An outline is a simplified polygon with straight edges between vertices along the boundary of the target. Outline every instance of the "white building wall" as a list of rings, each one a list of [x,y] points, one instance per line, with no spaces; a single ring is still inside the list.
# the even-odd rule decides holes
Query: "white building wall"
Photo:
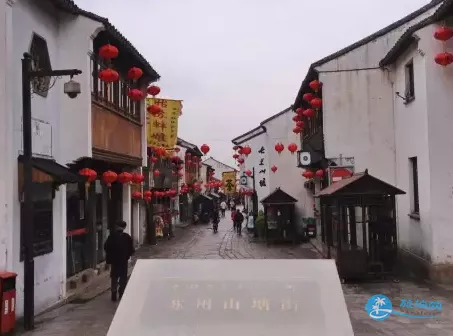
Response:
[[[246,170],[255,170],[255,185],[258,202],[258,210],[265,210],[260,201],[270,193],[270,167],[268,158],[269,154],[268,142],[266,133],[263,133],[249,140],[241,146],[249,145],[252,150],[251,154],[245,158],[244,164],[240,165],[240,171],[237,176],[242,176]],[[248,183],[247,188],[253,189],[253,180],[249,176],[247,179]],[[263,179],[264,178],[266,182],[266,186],[261,187],[259,181]],[[265,148],[265,154],[257,153],[263,145]],[[248,209],[251,210],[252,208],[251,200],[249,199]],[[264,166],[260,166],[260,162],[261,158],[264,158]],[[261,169],[265,169],[266,173],[260,173]],[[242,187],[238,181],[238,189]]]
[[[59,79],[45,98],[34,93],[32,100],[32,117],[40,123],[40,135],[33,135],[33,154],[52,158],[61,164],[69,163],[80,157],[91,156],[91,96],[90,83],[91,73],[88,53],[91,49],[92,35],[99,31],[101,24],[88,19],[59,13],[47,2],[39,3],[28,0],[11,1],[11,8],[3,0],[0,9],[0,34],[6,33],[6,39],[2,38],[0,43],[4,43],[0,49],[0,83],[8,83],[7,88],[0,87],[0,108],[2,124],[6,132],[0,132],[3,138],[2,167],[4,171],[0,196],[2,224],[0,231],[0,268],[18,272],[17,286],[17,315],[21,315],[23,311],[23,263],[19,261],[20,239],[20,209],[18,189],[18,166],[17,157],[22,149],[22,110],[21,61],[24,52],[29,52],[33,33],[37,34],[46,40],[52,69],[79,68],[84,74],[73,78],[81,83],[82,93],[75,99],[68,98],[63,92],[63,85],[69,78]],[[35,258],[35,312],[38,313],[65,297],[66,293],[66,189],[63,184],[56,193],[53,204],[53,252]],[[2,99],[1,94],[6,95],[7,99]]]
[[[300,218],[313,215],[313,206],[314,198],[304,186],[305,179],[300,174],[304,171],[297,167],[297,153],[291,154],[288,149],[289,143],[296,143],[299,147],[300,141],[300,137],[292,132],[295,124],[292,118],[295,114],[291,110],[263,124],[267,130],[267,141],[269,168],[274,165],[279,169],[274,173],[270,172],[269,180],[270,184],[270,193],[278,187],[299,201],[295,204],[296,216]],[[274,149],[276,142],[280,142],[285,146],[285,150],[279,155]]]
[[[316,68],[323,83],[323,107],[325,146],[325,153],[327,158],[335,158],[341,155],[355,158],[355,171],[361,171],[368,168],[371,174],[390,183],[395,183],[395,149],[393,107],[393,94],[391,84],[387,72],[379,69],[378,63],[405,31],[409,27],[430,15],[435,11],[437,7],[428,11],[411,21],[363,46],[357,48],[339,57]]]
[[[426,62],[430,59],[420,55],[417,51],[417,46],[413,46],[399,59],[394,68],[394,91],[403,94],[405,90],[405,65],[412,59],[414,64],[415,82],[415,100],[407,104],[400,98],[394,95],[395,115],[396,165],[396,186],[408,193],[398,197],[398,228],[399,246],[421,257],[429,260],[433,252],[433,234],[430,222],[431,193],[430,186],[430,168],[428,136],[427,93]],[[420,212],[420,220],[409,217],[411,210],[412,180],[409,161],[409,157],[417,157],[418,164]]]
[[[223,172],[230,172],[236,169],[214,159],[210,157],[203,161],[203,162],[211,166],[215,171],[214,177],[217,179],[222,180],[222,176]]]
[[[445,68],[438,65],[434,62],[435,55],[446,50],[453,53],[453,40],[448,41],[445,45],[441,42],[432,38],[437,25],[431,25],[416,33],[420,38],[419,48],[425,55],[427,104],[427,109],[429,152],[429,175],[424,176],[419,172],[419,179],[429,176],[430,187],[429,191],[430,203],[430,215],[428,219],[431,223],[433,238],[433,252],[431,259],[434,264],[453,264],[453,228],[451,224],[453,220],[451,209],[453,208],[453,157],[450,153],[453,146],[453,136],[451,130],[453,123],[453,117],[451,111],[453,104],[453,69],[451,65]],[[426,192],[421,188],[421,193]]]
[[[12,232],[14,226],[13,217],[13,177],[15,171],[11,163],[13,159],[13,116],[11,112],[13,99],[12,94],[11,80],[14,75],[14,69],[10,67],[12,56],[12,1],[1,1],[0,6],[0,140],[2,145],[0,149],[0,173],[3,178],[0,181],[0,219],[2,224],[0,227],[0,271],[16,271],[13,269]]]

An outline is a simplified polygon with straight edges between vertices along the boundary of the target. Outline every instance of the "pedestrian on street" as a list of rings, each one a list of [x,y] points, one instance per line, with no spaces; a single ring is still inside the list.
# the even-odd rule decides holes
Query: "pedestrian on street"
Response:
[[[121,299],[127,284],[128,270],[128,261],[134,253],[133,241],[130,234],[123,232],[127,225],[125,221],[119,221],[111,231],[104,245],[104,249],[106,254],[106,263],[111,265],[110,278],[111,276],[111,300],[116,302],[118,297],[117,294],[119,294],[119,299]]]
[[[233,223],[233,228],[236,232],[236,224],[235,217],[236,211],[231,211],[231,219]]]
[[[234,200],[232,198],[230,201],[230,207],[231,211],[235,211],[236,209],[236,205]]]
[[[227,207],[227,203],[224,201],[222,201],[220,205],[221,214],[222,218],[225,218],[225,214]]]
[[[242,229],[242,222],[244,221],[244,217],[240,210],[241,209],[237,209],[235,213],[234,218],[235,227],[237,231],[238,235],[241,235]]]

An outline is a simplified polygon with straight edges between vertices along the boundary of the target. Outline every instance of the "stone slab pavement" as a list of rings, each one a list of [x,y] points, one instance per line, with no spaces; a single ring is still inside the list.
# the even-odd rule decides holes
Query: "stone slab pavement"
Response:
[[[447,288],[436,287],[426,284],[404,281],[398,283],[388,281],[359,284],[344,284],[343,288],[348,309],[356,336],[428,336],[432,335],[443,336],[453,336],[453,292]],[[255,243],[246,233],[239,237],[233,232],[231,221],[227,219],[223,219],[220,224],[218,233],[214,234],[209,225],[190,226],[185,228],[175,230],[176,237],[171,240],[159,242],[157,246],[146,246],[137,251],[135,258],[221,259],[240,259],[257,258],[262,259],[319,258],[318,254],[311,244],[296,246],[270,246],[260,243]],[[18,334],[29,336],[51,336],[55,335],[76,336],[90,335],[95,336],[105,336],[118,304],[109,301],[108,280],[103,286],[99,285],[90,293],[86,292],[86,300],[81,300],[77,303],[68,304],[38,317],[35,331]],[[399,299],[413,300],[438,301],[442,303],[443,310],[439,319],[411,319],[392,315],[386,321],[375,321],[368,317],[364,307],[368,299],[375,294],[383,294],[389,297],[395,304]]]

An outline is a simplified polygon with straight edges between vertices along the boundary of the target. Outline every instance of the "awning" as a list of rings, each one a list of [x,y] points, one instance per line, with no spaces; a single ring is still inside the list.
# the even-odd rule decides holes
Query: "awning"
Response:
[[[203,194],[200,194],[199,197],[202,197],[208,200],[212,201],[213,199],[207,195]]]
[[[61,184],[68,183],[80,183],[85,182],[85,178],[78,174],[73,172],[66,167],[57,163],[55,160],[33,157],[32,162],[33,167],[53,177],[57,183]],[[23,155],[19,155],[18,160],[19,162],[23,163]]]

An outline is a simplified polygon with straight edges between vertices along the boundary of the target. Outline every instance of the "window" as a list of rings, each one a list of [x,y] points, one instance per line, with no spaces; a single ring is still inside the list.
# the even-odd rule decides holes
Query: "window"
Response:
[[[33,34],[32,40],[30,48],[30,53],[32,60],[32,70],[36,71],[39,70],[51,70],[51,66],[49,54],[47,44],[45,39],[36,34]],[[51,85],[51,77],[39,77],[41,78],[34,77],[32,83],[33,92],[43,97],[47,97],[48,91]]]
[[[34,214],[33,218],[34,230],[34,253],[35,257],[47,254],[53,252],[53,187],[52,183],[33,183],[34,199],[33,198]],[[27,223],[23,223],[24,216],[21,216],[21,246],[23,246],[23,237],[24,231],[27,227]],[[22,249],[20,259],[22,261],[24,256]]]
[[[419,214],[419,196],[418,175],[418,170],[417,157],[411,157],[413,158],[409,158],[410,169],[411,187],[411,213],[414,214]]]
[[[415,94],[414,75],[414,67],[412,59],[411,61],[406,64],[405,67],[405,93],[406,103],[410,102],[411,101],[415,98]]]

